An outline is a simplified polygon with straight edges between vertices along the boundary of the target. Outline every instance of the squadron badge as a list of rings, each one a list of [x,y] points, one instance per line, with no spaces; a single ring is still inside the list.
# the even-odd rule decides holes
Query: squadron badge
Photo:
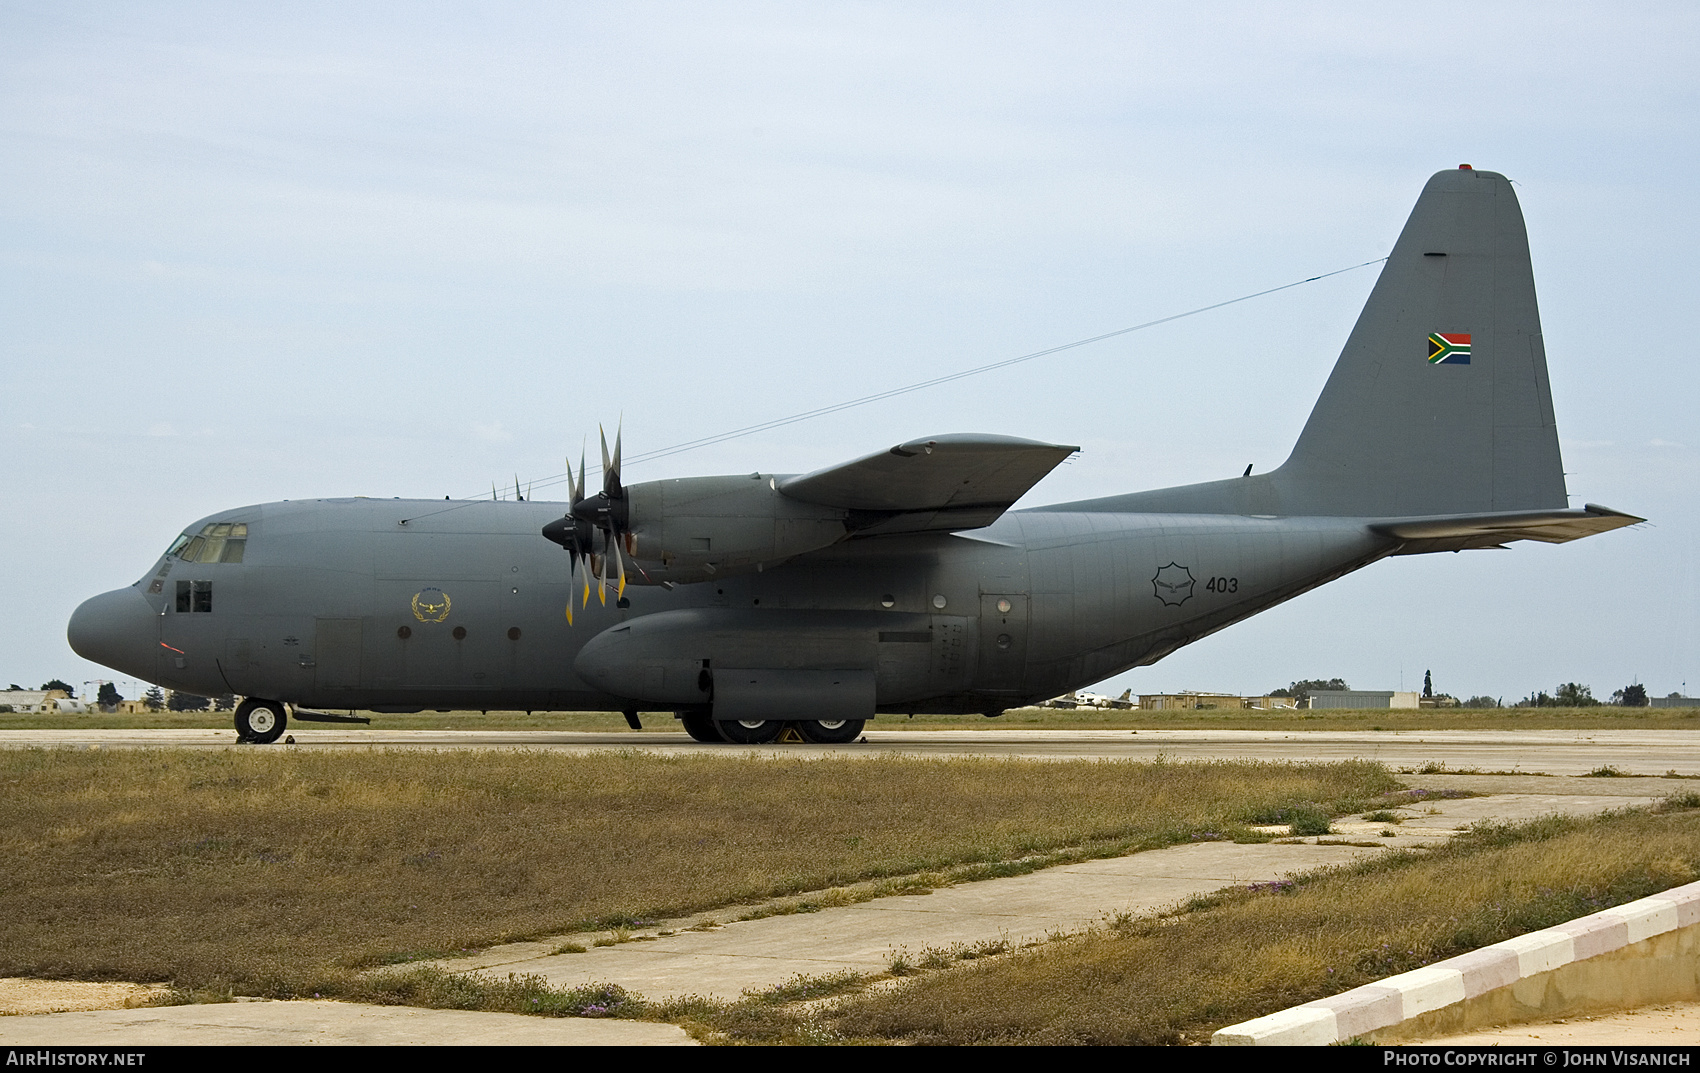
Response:
[[[447,617],[451,608],[451,601],[448,595],[440,589],[428,586],[414,595],[411,604],[413,613],[420,622],[443,622]]]
[[[1156,597],[1169,606],[1179,606],[1192,596],[1195,581],[1188,568],[1173,562],[1159,569],[1152,580]]]

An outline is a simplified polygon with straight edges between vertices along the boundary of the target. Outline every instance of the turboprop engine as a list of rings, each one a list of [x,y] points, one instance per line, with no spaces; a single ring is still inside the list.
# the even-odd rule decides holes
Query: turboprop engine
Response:
[[[799,475],[754,474],[654,481],[627,487],[620,480],[621,439],[618,433],[612,454],[602,436],[603,488],[586,496],[587,468],[583,456],[576,477],[568,461],[569,513],[543,527],[542,535],[569,552],[571,572],[584,571],[580,605],[588,602],[593,574],[600,601],[612,580],[620,597],[628,583],[671,585],[758,571],[849,538],[972,529],[992,524],[1033,484],[1078,448],[994,435],[957,434],[907,442],[847,463]],[[636,569],[627,573],[628,557]]]
[[[702,477],[655,481],[626,487],[628,518],[626,548],[640,567],[641,577],[651,583],[670,582],[686,583],[767,568],[797,555],[829,546],[848,537],[847,510],[798,501],[779,492],[775,475],[756,473],[742,476]]]
[[[575,573],[582,560],[584,575],[582,601],[588,602],[591,576],[596,576],[599,599],[605,600],[609,579],[616,579],[619,597],[628,583],[659,585],[699,582],[716,577],[759,570],[845,539],[853,528],[851,508],[788,496],[780,489],[780,479],[771,474],[673,479],[626,486],[620,480],[620,435],[611,455],[602,437],[603,488],[594,495],[585,495],[586,464],[582,458],[576,477],[568,461],[570,512],[542,529],[542,535],[567,550]],[[636,571],[625,569],[628,556]]]

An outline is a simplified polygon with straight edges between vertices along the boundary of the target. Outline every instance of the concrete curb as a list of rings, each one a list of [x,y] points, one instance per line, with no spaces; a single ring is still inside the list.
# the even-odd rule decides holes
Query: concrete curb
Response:
[[[1700,885],[1699,881],[1556,926],[1528,934],[1337,995],[1223,1028],[1212,1036],[1212,1045],[1329,1045],[1373,1032],[1570,964],[1618,951],[1635,943],[1700,923]]]

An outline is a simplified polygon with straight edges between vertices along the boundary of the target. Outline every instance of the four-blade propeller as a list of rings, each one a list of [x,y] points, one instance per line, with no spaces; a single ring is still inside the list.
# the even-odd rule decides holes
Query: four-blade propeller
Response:
[[[605,605],[609,560],[612,556],[617,576],[616,600],[623,597],[626,584],[625,567],[621,547],[624,543],[630,551],[629,503],[620,479],[621,431],[617,429],[616,444],[610,457],[604,429],[599,428],[603,466],[603,488],[596,495],[586,498],[585,493],[587,466],[582,452],[580,466],[575,478],[569,458],[567,462],[570,503],[568,514],[544,527],[541,535],[563,547],[570,555],[570,573],[576,574],[580,560],[585,561],[581,606],[587,606],[590,592],[590,574],[596,573],[599,600]],[[565,615],[572,624],[573,614],[570,593]],[[598,532],[601,536],[601,553],[594,550]]]

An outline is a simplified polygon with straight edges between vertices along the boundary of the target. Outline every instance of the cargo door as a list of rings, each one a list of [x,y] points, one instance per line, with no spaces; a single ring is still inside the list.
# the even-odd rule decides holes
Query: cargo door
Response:
[[[353,692],[359,689],[362,657],[362,624],[360,619],[318,618],[316,622],[315,644],[316,676],[315,696]]]

